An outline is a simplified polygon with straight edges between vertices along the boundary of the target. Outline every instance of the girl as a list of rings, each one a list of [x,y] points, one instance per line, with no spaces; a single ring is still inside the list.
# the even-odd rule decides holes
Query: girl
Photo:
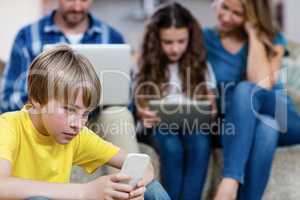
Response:
[[[211,70],[206,62],[206,53],[204,49],[202,38],[201,29],[198,23],[189,11],[178,3],[170,3],[162,6],[151,17],[144,36],[141,55],[139,59],[139,69],[136,77],[135,94],[135,100],[138,112],[137,117],[143,121],[144,127],[154,129],[154,136],[160,156],[162,177],[163,184],[173,200],[177,200],[183,198],[186,200],[192,200],[201,199],[201,194],[205,180],[209,158],[210,150],[210,137],[202,131],[193,130],[189,132],[183,128],[175,129],[160,127],[159,123],[160,119],[148,107],[150,99],[162,99],[165,101],[175,101],[180,102],[203,98],[209,98],[214,106],[213,99],[208,97],[212,92],[212,83],[209,88],[205,82],[213,82],[214,78]]]

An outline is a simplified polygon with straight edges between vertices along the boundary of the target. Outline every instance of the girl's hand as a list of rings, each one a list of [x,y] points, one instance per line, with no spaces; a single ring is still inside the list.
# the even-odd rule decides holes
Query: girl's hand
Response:
[[[208,98],[210,101],[212,106],[211,109],[212,107],[211,114],[212,118],[215,119],[217,115],[218,111],[217,107],[216,96],[213,91],[210,91],[209,89],[207,96],[208,94]]]
[[[139,108],[137,114],[138,118],[141,119],[145,128],[151,128],[158,124],[161,120],[156,114],[156,113],[150,110],[148,109],[150,108]]]

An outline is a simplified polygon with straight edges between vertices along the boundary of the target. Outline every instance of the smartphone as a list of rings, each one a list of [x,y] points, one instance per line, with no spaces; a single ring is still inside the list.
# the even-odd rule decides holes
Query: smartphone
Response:
[[[150,163],[150,157],[146,154],[131,153],[129,154],[128,154],[122,166],[120,173],[123,174],[124,174],[129,176],[133,178],[128,182],[126,183],[133,187],[136,187],[137,183],[142,179],[145,174],[148,167]]]

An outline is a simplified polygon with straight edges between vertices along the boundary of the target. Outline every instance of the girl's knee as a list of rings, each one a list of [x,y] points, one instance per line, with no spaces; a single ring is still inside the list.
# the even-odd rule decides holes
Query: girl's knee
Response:
[[[252,91],[253,93],[254,89],[255,87],[256,89],[256,85],[253,83],[247,81],[243,81],[239,83],[234,90],[235,95],[240,95],[244,96],[246,94],[251,94]]]

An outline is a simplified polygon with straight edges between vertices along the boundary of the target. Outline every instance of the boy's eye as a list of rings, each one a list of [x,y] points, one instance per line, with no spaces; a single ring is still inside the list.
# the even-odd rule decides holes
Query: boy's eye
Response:
[[[88,118],[90,112],[86,112],[83,114],[83,118]]]
[[[62,107],[64,108],[64,110],[70,113],[75,113],[76,111],[76,109],[71,107],[66,106]]]

